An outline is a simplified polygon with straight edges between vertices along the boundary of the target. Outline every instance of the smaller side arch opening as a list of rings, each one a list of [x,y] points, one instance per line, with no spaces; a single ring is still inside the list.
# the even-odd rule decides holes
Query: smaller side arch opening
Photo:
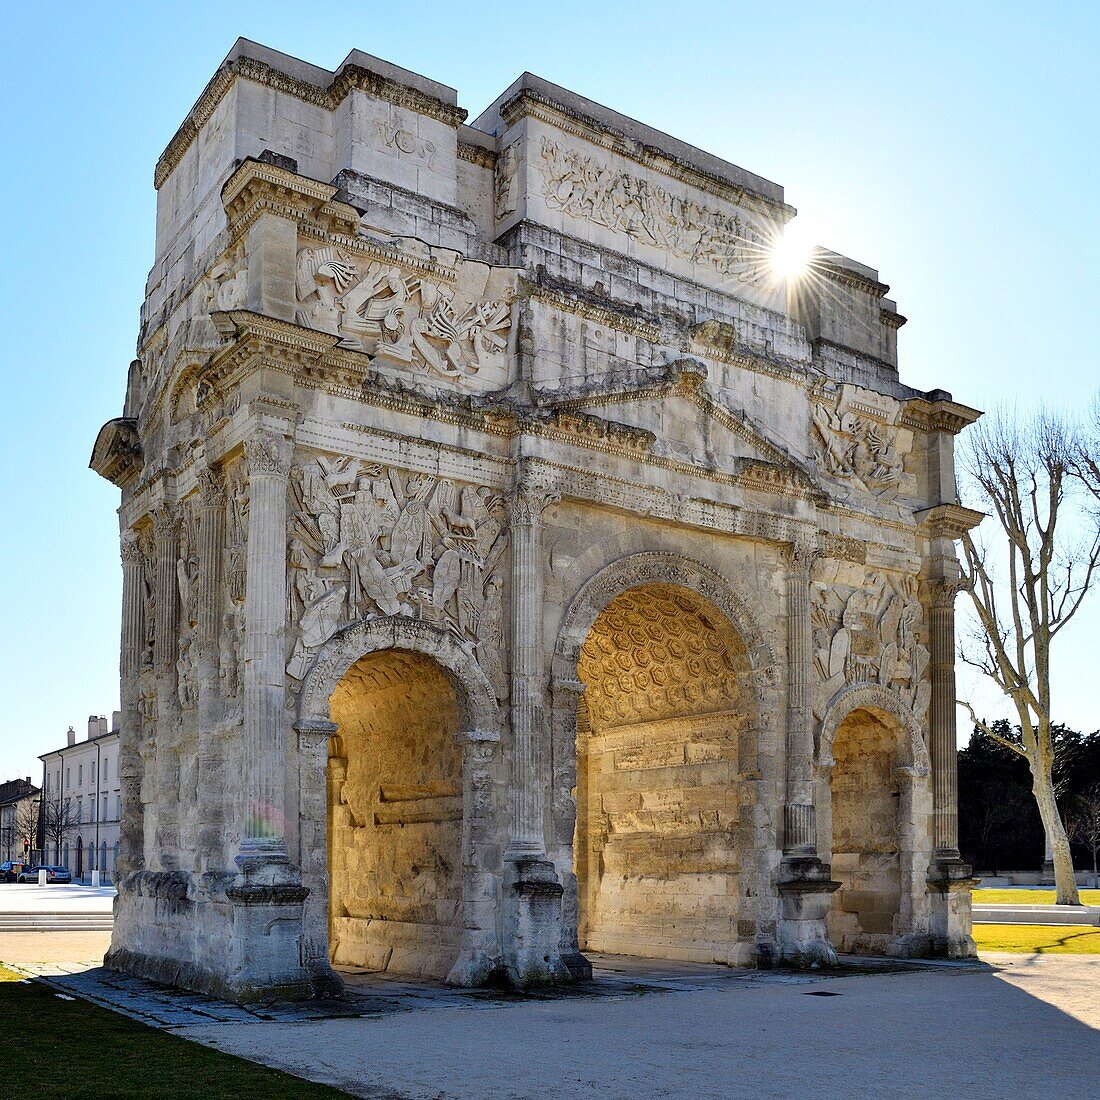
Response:
[[[885,954],[899,931],[902,898],[899,763],[903,754],[898,721],[894,715],[874,707],[864,706],[851,710],[836,727],[832,736],[830,777],[832,876],[842,884],[833,896],[827,920],[829,938],[839,952],[859,954]]]
[[[388,971],[430,978],[445,978],[459,955],[462,926],[462,749],[456,737],[463,715],[453,680],[434,659],[409,650],[386,649],[370,652],[353,663],[334,688],[329,707],[338,732],[331,740],[328,767],[328,858],[330,874],[330,957],[337,968]]]

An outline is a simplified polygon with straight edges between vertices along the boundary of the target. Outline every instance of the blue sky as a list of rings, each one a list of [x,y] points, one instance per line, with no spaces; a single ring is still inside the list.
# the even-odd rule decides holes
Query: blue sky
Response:
[[[1094,55],[1100,23],[1095,5],[798,3],[499,4],[237,3],[63,4],[8,7],[0,135],[5,264],[0,266],[4,338],[0,489],[6,536],[0,543],[6,588],[0,646],[0,778],[40,773],[36,756],[60,743],[67,726],[116,707],[120,590],[115,489],[86,469],[99,424],[118,413],[154,243],[154,161],[233,42],[240,34],[332,69],[355,47],[454,86],[472,119],[525,68],[783,184],[820,243],[878,268],[910,322],[899,334],[902,378],[918,388],[944,387],[966,404],[1081,407],[1100,385],[1093,319],[1098,295],[1097,121],[1100,71]],[[1055,717],[1088,730],[1100,727],[1092,657],[1100,640],[1100,591],[1057,652]],[[1004,709],[992,694],[980,694],[990,715]]]

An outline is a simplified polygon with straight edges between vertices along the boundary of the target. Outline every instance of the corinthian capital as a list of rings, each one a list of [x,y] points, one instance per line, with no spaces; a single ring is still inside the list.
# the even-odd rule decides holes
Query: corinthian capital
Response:
[[[798,541],[787,545],[783,548],[782,556],[788,575],[802,578],[808,580],[816,562],[825,556],[823,550],[818,546],[809,542]]]
[[[120,555],[123,566],[130,565],[141,565],[143,561],[143,555],[138,542],[138,537],[136,533],[131,531],[125,531],[122,536],[120,542]]]
[[[531,525],[541,523],[542,514],[547,507],[560,501],[561,497],[560,493],[538,482],[532,475],[530,469],[522,468],[513,489],[507,499],[510,517],[512,525]]]
[[[200,502],[203,507],[220,507],[224,505],[226,499],[224,482],[219,469],[213,466],[200,468],[196,474],[199,491]]]
[[[152,526],[155,538],[159,540],[176,538],[179,534],[181,518],[178,506],[173,503],[166,502],[151,511]]]
[[[269,433],[259,433],[243,443],[250,476],[263,475],[277,475],[285,478],[289,476],[292,456],[292,444],[285,436]]]
[[[964,590],[965,586],[963,581],[958,578],[941,577],[929,579],[923,582],[924,593],[931,608],[936,609],[951,608],[958,593]]]

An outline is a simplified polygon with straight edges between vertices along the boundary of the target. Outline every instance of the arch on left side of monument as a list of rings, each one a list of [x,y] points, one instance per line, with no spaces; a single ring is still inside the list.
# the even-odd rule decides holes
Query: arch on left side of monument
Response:
[[[305,916],[310,950],[320,963],[388,970],[465,985],[482,984],[499,964],[499,937],[496,906],[499,873],[492,851],[497,812],[493,795],[502,717],[492,687],[470,653],[431,623],[394,617],[362,620],[340,631],[318,652],[301,686],[296,726],[300,752],[301,853],[303,881],[310,889]]]

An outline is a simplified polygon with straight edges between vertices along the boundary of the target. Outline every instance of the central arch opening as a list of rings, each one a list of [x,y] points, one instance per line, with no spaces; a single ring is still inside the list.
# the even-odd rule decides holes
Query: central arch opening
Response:
[[[330,886],[330,953],[333,966],[392,972],[430,978],[444,978],[458,957],[461,922],[462,755],[455,736],[459,729],[460,709],[454,686],[438,664],[424,655],[402,650],[382,650],[363,656],[342,678],[331,696],[330,713],[338,728],[329,758],[328,835]]]
[[[833,896],[827,922],[829,938],[839,952],[883,955],[899,930],[896,926],[901,904],[899,813],[900,790],[897,775],[897,728],[892,717],[860,708],[847,716],[838,728],[831,745],[834,762],[830,776],[832,828],[832,875],[843,884]]]
[[[726,617],[695,592],[671,584],[648,584],[627,590],[609,602],[597,617],[581,649],[577,673],[586,688],[578,709],[577,820],[573,864],[578,881],[579,941],[583,950],[649,957],[725,962],[738,933],[740,850],[739,738],[751,718],[741,688],[747,661],[743,644]]]

